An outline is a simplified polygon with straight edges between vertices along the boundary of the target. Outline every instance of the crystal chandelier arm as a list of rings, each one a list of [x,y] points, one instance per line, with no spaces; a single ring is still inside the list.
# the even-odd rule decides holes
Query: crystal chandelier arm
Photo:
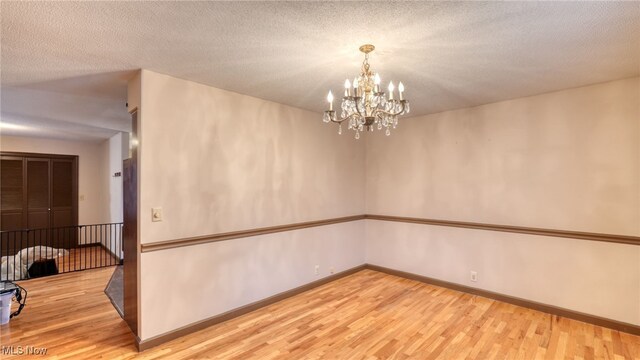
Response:
[[[405,106],[406,100],[401,100],[400,102],[402,106],[402,108],[396,113],[389,112],[384,110],[378,109],[375,111],[376,115],[381,114],[392,116],[397,116],[402,114],[405,110]]]
[[[355,139],[359,138],[361,132],[365,130],[372,131],[375,124],[379,130],[386,126],[386,136],[390,135],[390,127],[396,128],[399,116],[407,114],[410,110],[410,103],[403,98],[405,88],[401,82],[398,87],[399,99],[393,99],[393,85],[390,83],[388,100],[380,89],[380,76],[371,70],[369,63],[369,54],[375,47],[367,43],[359,48],[365,55],[359,76],[354,79],[352,90],[350,80],[345,80],[345,88],[341,106],[341,117],[337,117],[337,113],[333,108],[333,97],[330,91],[327,99],[330,108],[325,111],[322,120],[326,123],[336,123],[340,125],[338,133],[342,134],[342,122],[348,119],[348,129],[356,131]]]
[[[358,117],[359,115],[355,113],[352,114],[347,116],[346,117],[335,120],[332,118],[331,117],[331,122],[340,124],[346,120],[347,120],[354,117]]]

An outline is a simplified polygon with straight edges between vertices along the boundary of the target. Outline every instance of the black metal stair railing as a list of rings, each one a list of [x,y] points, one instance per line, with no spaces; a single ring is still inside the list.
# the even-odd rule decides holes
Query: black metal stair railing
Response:
[[[1,259],[0,280],[20,280],[49,275],[78,271],[122,264],[123,259],[122,238],[123,223],[108,223],[102,224],[82,225],[52,228],[5,231],[0,231],[0,253]]]

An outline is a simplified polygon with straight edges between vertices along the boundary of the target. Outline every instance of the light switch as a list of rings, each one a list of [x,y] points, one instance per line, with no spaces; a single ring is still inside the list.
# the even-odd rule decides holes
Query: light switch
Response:
[[[152,222],[161,222],[162,220],[162,208],[158,207],[154,208],[152,208]]]

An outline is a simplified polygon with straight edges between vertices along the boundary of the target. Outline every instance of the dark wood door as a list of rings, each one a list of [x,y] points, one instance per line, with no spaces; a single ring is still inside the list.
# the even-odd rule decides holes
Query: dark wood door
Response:
[[[76,225],[74,199],[78,198],[75,192],[75,182],[77,178],[73,159],[63,159],[51,158],[51,185],[50,218],[53,241],[58,248],[69,248],[74,247],[77,243],[77,230],[73,227]]]
[[[25,191],[24,182],[25,176],[24,159],[21,157],[7,156],[2,156],[0,160],[0,226],[1,230],[19,230],[26,227],[26,220],[24,211],[25,207]]]
[[[44,229],[49,228],[51,224],[50,217],[50,199],[51,195],[50,176],[50,160],[45,158],[27,158],[26,163],[27,171],[26,175],[27,185],[26,189],[27,199],[27,223],[26,225],[28,229]]]
[[[1,235],[0,252],[4,255],[10,255],[24,248],[39,245],[43,245],[61,248],[68,248],[76,245],[77,233],[75,229],[78,217],[77,210],[78,156],[2,152],[0,167],[0,225]]]
[[[25,178],[26,170],[23,157],[6,156],[2,156],[0,160],[0,230],[5,231],[0,233],[0,256],[12,255],[19,251],[20,246],[23,242],[23,233],[15,230],[20,230],[26,228],[26,193]]]

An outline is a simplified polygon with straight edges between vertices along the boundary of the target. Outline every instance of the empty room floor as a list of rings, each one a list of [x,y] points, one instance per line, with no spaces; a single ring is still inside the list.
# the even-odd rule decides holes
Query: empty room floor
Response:
[[[44,347],[48,349],[47,355],[62,358],[133,358],[150,359],[161,358],[182,359],[215,358],[219,359],[276,358],[306,359],[391,358],[440,359],[564,359],[640,359],[640,337],[488,299],[393,276],[370,270],[362,271],[245,315],[137,354],[132,335],[103,292],[114,268],[104,268],[21,282],[29,291],[27,305],[22,314],[1,328],[0,342],[4,345]],[[187,311],[187,309],[167,309],[167,311]]]

